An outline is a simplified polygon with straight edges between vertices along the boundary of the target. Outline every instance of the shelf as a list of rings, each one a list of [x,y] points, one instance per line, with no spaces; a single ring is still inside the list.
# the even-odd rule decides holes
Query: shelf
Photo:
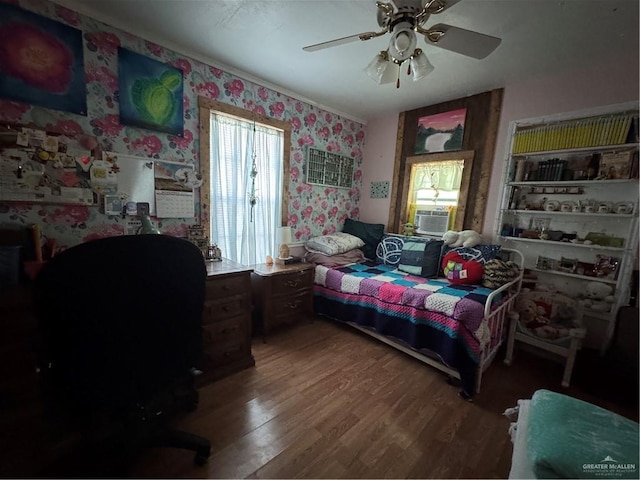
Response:
[[[558,155],[570,153],[578,153],[599,151],[616,150],[635,148],[638,148],[637,144],[630,144],[602,145],[576,148],[542,151],[514,153],[510,155],[513,157],[524,157],[537,156]]]
[[[604,279],[600,277],[595,277],[554,270],[531,268],[527,269],[533,272],[562,276],[574,278],[586,281],[595,281],[608,284],[615,285],[617,284],[617,280],[613,279]]]
[[[573,212],[550,211],[538,210],[516,210],[508,209],[503,211],[504,213],[517,214],[549,215],[560,215],[576,217],[582,216],[583,217],[602,217],[620,219],[629,219],[636,216],[633,214],[625,214],[603,213],[595,213]]]
[[[556,246],[570,247],[575,248],[583,248],[593,250],[599,250],[621,252],[623,252],[627,249],[618,247],[608,247],[599,245],[591,244],[587,245],[583,244],[567,242],[526,238],[503,236],[498,237],[504,241],[526,242],[533,243],[544,244]]]
[[[582,186],[605,185],[629,183],[638,183],[639,179],[635,178],[634,179],[592,180],[582,180],[560,181],[532,181],[510,182],[506,185],[513,186],[553,186],[557,187],[568,186]]]

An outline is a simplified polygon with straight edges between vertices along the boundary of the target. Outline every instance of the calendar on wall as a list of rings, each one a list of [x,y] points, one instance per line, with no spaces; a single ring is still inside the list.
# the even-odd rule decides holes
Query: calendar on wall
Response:
[[[163,161],[154,161],[154,184],[155,188],[156,216],[160,218],[187,218],[195,216],[194,195],[193,189],[201,185],[201,176],[195,172],[194,166],[185,164]]]
[[[349,157],[334,153],[324,151],[308,146],[307,151],[306,179],[307,183],[312,184],[330,186],[341,188],[351,188],[353,183],[354,165],[354,160]]]

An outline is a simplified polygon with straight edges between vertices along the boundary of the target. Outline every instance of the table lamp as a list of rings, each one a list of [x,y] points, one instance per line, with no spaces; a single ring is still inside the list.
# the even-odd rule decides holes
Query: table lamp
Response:
[[[279,254],[278,258],[282,259],[286,259],[290,258],[290,253],[288,244],[292,242],[292,231],[290,226],[286,226],[284,227],[279,227],[276,232],[276,239],[279,245]]]

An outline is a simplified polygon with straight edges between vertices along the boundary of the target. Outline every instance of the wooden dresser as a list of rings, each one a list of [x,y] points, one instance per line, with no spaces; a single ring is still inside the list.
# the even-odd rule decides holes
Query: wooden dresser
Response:
[[[202,385],[229,374],[256,364],[251,351],[251,304],[251,268],[224,259],[220,261],[207,261],[207,277],[203,318],[203,354],[200,368],[204,372],[198,379],[198,384]]]
[[[312,292],[314,269],[313,265],[308,263],[299,263],[288,265],[271,265],[261,264],[252,266],[251,281],[253,288],[254,318],[254,325],[257,331],[263,334],[263,340],[269,332],[280,325],[293,323],[305,318],[312,318],[313,302]]]

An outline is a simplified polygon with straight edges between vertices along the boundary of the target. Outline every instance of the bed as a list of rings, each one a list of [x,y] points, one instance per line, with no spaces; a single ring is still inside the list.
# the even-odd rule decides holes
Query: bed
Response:
[[[478,284],[455,284],[445,278],[427,278],[402,271],[389,254],[375,260],[370,259],[363,262],[331,266],[316,264],[314,284],[314,309],[317,314],[348,324],[460,380],[463,398],[470,399],[480,390],[482,374],[490,364],[506,336],[508,325],[507,319],[515,297],[519,291],[522,277],[522,255],[517,251],[503,249],[500,254],[511,254],[519,268],[517,277],[497,288],[488,288]],[[391,236],[395,242],[403,239],[403,247],[384,248],[386,255],[391,249],[399,258],[407,237],[388,235],[380,241],[379,249]],[[438,263],[442,254],[438,250]]]
[[[639,478],[639,464],[638,423],[597,406],[572,397],[547,390],[537,390],[530,399],[518,400],[518,405],[509,409],[504,413],[512,422],[509,429],[513,444],[512,462],[509,478],[518,479],[551,478]]]

